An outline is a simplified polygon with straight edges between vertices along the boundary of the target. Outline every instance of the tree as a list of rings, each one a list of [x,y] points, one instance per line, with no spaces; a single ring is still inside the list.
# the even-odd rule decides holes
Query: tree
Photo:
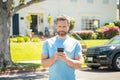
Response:
[[[11,67],[13,63],[10,55],[10,45],[9,41],[10,35],[10,29],[11,21],[10,21],[13,14],[21,9],[29,6],[36,3],[41,2],[46,0],[29,0],[25,5],[25,0],[19,0],[19,5],[18,5],[14,7],[14,1],[17,1],[15,0],[0,0],[0,69],[5,69],[3,68]]]

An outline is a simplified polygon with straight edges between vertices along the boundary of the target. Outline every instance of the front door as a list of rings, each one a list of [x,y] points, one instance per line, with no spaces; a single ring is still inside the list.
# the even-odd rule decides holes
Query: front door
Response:
[[[38,34],[38,30],[37,23],[37,15],[31,15],[32,19],[32,23],[30,25],[30,29],[32,29],[32,31],[35,35]]]
[[[19,35],[19,14],[14,14],[12,18],[12,22],[13,26],[12,29],[13,35]]]

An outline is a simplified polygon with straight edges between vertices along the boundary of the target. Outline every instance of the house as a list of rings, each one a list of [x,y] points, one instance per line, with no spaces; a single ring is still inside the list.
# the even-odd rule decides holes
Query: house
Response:
[[[36,34],[45,35],[45,29],[49,28],[47,29],[51,32],[51,36],[54,31],[53,29],[55,28],[54,25],[54,23],[56,16],[60,14],[64,14],[74,18],[75,20],[76,21],[74,30],[94,30],[104,25],[105,23],[114,21],[115,20],[116,20],[117,9],[116,0],[47,0],[42,2],[34,4],[19,11],[12,17],[12,21],[11,34],[9,35],[26,35],[30,33],[32,30],[32,33]],[[51,26],[48,22],[48,16],[49,14],[52,18],[52,22],[53,24]],[[30,22],[29,18],[32,20]],[[28,16],[32,16],[30,17]]]

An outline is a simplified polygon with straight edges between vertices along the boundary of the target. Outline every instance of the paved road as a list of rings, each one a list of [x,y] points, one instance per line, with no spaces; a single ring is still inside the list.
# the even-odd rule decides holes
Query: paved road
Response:
[[[77,69],[76,73],[78,80],[119,80],[120,75],[120,71],[113,71],[109,69],[104,68],[106,69],[93,70],[86,68],[88,69],[78,70]],[[18,74],[4,75],[0,75],[0,80],[48,80],[48,71],[44,71],[46,72],[33,72]]]
[[[87,69],[79,71],[76,72],[77,76],[80,80],[119,80],[120,78],[120,71],[115,71],[105,68],[104,69],[100,69],[96,70]]]

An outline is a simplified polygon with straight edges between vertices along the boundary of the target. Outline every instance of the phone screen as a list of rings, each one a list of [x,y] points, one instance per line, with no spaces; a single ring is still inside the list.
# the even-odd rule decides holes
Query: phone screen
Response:
[[[57,52],[64,52],[64,48],[57,48]]]

